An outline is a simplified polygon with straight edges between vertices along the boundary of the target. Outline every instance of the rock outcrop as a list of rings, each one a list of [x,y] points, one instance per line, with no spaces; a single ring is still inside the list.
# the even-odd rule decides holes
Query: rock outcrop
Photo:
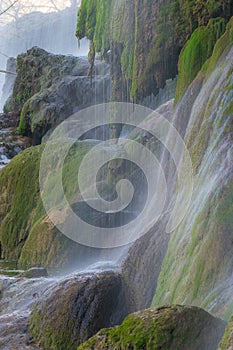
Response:
[[[30,323],[31,336],[39,341],[40,346],[44,349],[49,349],[60,350],[67,349],[72,350],[77,348],[77,345],[83,342],[96,333],[100,329],[121,321],[115,314],[120,303],[122,308],[124,308],[124,301],[119,298],[121,292],[122,286],[120,275],[116,272],[111,271],[99,272],[93,273],[94,272],[82,273],[65,278],[60,282],[45,291],[40,302],[36,304],[32,313]],[[111,319],[114,319],[114,323],[112,323]]]
[[[37,146],[29,148],[21,153],[10,162],[0,173],[0,230],[1,258],[11,260],[16,260],[25,265],[34,266],[67,266],[73,264],[76,266],[82,266],[87,258],[90,262],[94,261],[100,252],[94,249],[82,246],[72,241],[60,233],[49,220],[43,206],[40,196],[39,179],[40,161],[44,146]],[[89,147],[88,143],[80,142],[79,146],[70,165],[76,168]],[[70,172],[71,168],[67,168],[66,181],[68,185],[67,189],[74,189],[74,186],[76,173],[74,171],[72,177]],[[56,186],[51,185],[51,191],[56,191]]]
[[[106,63],[97,62],[94,68],[92,77],[88,76],[89,65],[85,58],[76,58],[72,56],[53,55],[39,48],[35,47],[18,56],[17,61],[17,76],[14,87],[12,96],[6,107],[12,111],[20,113],[19,133],[32,137],[33,144],[39,144],[47,131],[56,126],[75,112],[91,105],[109,101],[111,93],[109,70]]]
[[[206,312],[198,308],[193,307],[175,306],[166,306],[159,308],[153,308],[138,312],[127,316],[121,325],[114,328],[104,329],[85,343],[78,347],[78,350],[93,350],[112,349],[116,350],[129,349],[152,349],[156,350],[163,349],[172,350],[176,349],[189,350],[216,350],[225,328],[225,322],[219,319],[214,318]]]
[[[198,2],[174,0],[159,1],[149,0],[143,2],[139,0],[132,0],[110,1],[101,0],[94,2],[90,0],[83,0],[79,12],[76,36],[80,39],[86,36],[91,42],[92,53],[99,52],[110,62],[113,82],[113,100],[120,101],[126,101],[131,98],[137,102],[141,102],[145,96],[158,93],[159,88],[163,88],[167,79],[176,77],[177,72],[177,64],[180,51],[196,28],[206,25],[211,18],[221,17],[229,20],[233,13],[233,6],[231,1],[207,2]],[[211,46],[209,41],[206,46]]]

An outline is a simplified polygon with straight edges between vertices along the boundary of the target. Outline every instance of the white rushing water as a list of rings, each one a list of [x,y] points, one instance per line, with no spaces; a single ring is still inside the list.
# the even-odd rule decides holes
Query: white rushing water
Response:
[[[38,345],[30,340],[28,331],[29,323],[29,317],[34,304],[40,300],[45,294],[50,295],[56,288],[60,282],[68,280],[72,281],[73,279],[82,280],[83,278],[87,279],[97,274],[107,270],[115,271],[119,269],[116,266],[116,261],[106,261],[108,260],[90,265],[85,268],[81,268],[74,272],[69,274],[61,274],[49,277],[27,278],[19,275],[12,277],[4,275],[2,269],[0,275],[0,350],[6,350],[41,349]],[[20,271],[5,269],[8,272]]]

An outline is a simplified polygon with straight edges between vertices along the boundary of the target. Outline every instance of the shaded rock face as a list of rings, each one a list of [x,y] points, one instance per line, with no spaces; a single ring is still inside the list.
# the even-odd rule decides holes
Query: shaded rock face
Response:
[[[15,83],[11,100],[9,103],[11,110],[21,113],[20,119],[19,132],[25,135],[31,136],[33,140],[33,144],[39,144],[42,138],[49,129],[53,128],[75,112],[91,105],[109,101],[111,93],[111,87],[108,66],[104,63],[97,62],[92,77],[88,77],[88,62],[83,58],[77,58],[70,56],[63,56],[50,54],[43,50],[36,47],[17,57],[17,77]]]
[[[130,312],[143,309],[149,307],[154,294],[164,257],[165,256],[170,236],[166,231],[166,227],[169,216],[165,213],[169,212],[175,185],[177,176],[173,161],[170,156],[162,145],[154,142],[153,137],[145,140],[145,145],[151,152],[155,148],[155,153],[165,173],[168,191],[164,211],[164,213],[152,229],[131,245],[122,263],[122,278],[124,282],[126,298]],[[155,114],[157,118],[162,117],[169,121],[173,121],[173,99],[158,108]],[[153,119],[147,123],[149,129],[153,130]]]
[[[155,350],[164,349],[175,350],[173,349],[192,350],[216,350],[224,332],[225,326],[225,322],[212,316],[206,312],[198,308],[193,307],[175,306],[170,307],[154,308],[138,312],[127,316],[121,325],[117,327],[103,330],[85,343],[78,347],[78,350],[93,350],[112,349],[116,350],[127,349],[153,349]]]
[[[30,326],[31,336],[39,340],[39,343],[42,348],[58,350],[69,349],[76,349],[78,345],[93,335],[99,330],[112,324],[111,318],[117,320],[116,309],[120,301],[122,308],[124,301],[118,299],[122,288],[121,279],[118,273],[112,271],[100,272],[81,273],[78,275],[69,276],[45,291],[39,303],[35,305],[34,309],[31,315]],[[119,317],[118,322],[123,321]]]

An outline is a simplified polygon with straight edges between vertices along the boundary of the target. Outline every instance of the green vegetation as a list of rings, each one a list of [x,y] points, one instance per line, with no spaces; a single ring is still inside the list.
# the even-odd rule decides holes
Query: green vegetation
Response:
[[[212,54],[215,45],[217,41],[222,35],[225,31],[226,27],[226,21],[222,18],[218,18],[216,19],[211,19],[206,27],[201,27],[195,30],[187,44],[183,49],[180,55],[179,60],[179,69],[178,80],[176,94],[176,103],[179,101],[190,84],[194,79],[206,61]]]
[[[60,266],[68,263],[69,259],[76,254],[78,245],[62,235],[54,226],[46,215],[40,196],[39,185],[39,169],[41,156],[44,146],[38,146],[29,148],[11,161],[0,173],[0,239],[2,250],[2,256],[4,259],[17,260],[24,265],[33,265]],[[76,202],[79,191],[76,179],[79,165],[90,146],[86,142],[75,144],[71,149],[64,164],[63,171],[63,184],[65,193],[68,200],[72,203]],[[54,176],[50,177],[49,192],[54,194],[55,199],[57,195],[57,176],[55,171]]]
[[[56,329],[56,323],[60,323],[66,316],[67,312],[67,304],[63,305],[63,309],[59,308],[59,319],[54,318],[54,315],[52,315],[54,322],[49,324],[46,329],[43,329],[43,348],[45,349],[58,350],[69,349],[71,350],[76,348],[76,343],[73,339],[72,341],[70,335],[70,331],[74,326],[75,322],[75,318],[69,319],[66,318],[67,323],[65,327],[59,329],[59,332],[56,332],[56,338],[54,335],[54,326]],[[43,317],[40,311],[38,311],[34,308],[31,319],[30,326],[30,334],[33,339],[37,339],[42,336],[39,331],[39,326]],[[67,299],[70,298],[68,294]],[[67,302],[68,305],[68,299]]]
[[[217,41],[212,55],[206,62],[189,88],[198,91],[198,100],[193,103],[191,95],[185,97],[185,103],[194,106],[185,141],[190,153],[193,164],[194,174],[194,190],[189,212],[181,224],[172,234],[159,278],[156,293],[152,305],[161,305],[165,303],[180,303],[201,305],[207,309],[213,305],[213,300],[221,299],[223,291],[222,285],[231,272],[232,260],[233,225],[232,216],[232,202],[233,198],[232,175],[224,160],[227,156],[232,130],[231,112],[232,108],[232,74],[231,57],[228,52],[232,47],[232,38],[233,18],[228,23],[225,33]],[[215,307],[214,312],[228,319],[232,304],[232,300],[224,300],[224,303],[219,303]],[[218,153],[221,148],[222,154]],[[210,293],[214,290],[215,294]]]
[[[99,332],[93,337],[83,344],[78,347],[78,350],[101,350],[108,349],[121,350],[134,349],[157,350],[162,349],[166,350],[173,349],[196,349],[198,345],[205,347],[205,339],[200,339],[201,332],[207,339],[213,331],[217,331],[218,327],[223,333],[224,329],[220,324],[217,326],[217,322],[212,317],[202,310],[195,307],[171,306],[169,307],[163,307],[156,309],[149,309],[127,316],[121,325],[114,328],[104,329]],[[215,333],[213,343],[218,343],[216,334]]]
[[[39,172],[39,164],[41,153],[43,147],[30,148],[23,152],[12,160],[9,165],[4,168],[0,173],[0,189],[1,193],[0,202],[0,240],[2,247],[2,253],[4,258],[8,259],[17,260],[27,237],[33,220],[33,212],[36,206],[38,200],[39,194],[38,176]]]
[[[109,48],[109,38],[111,11],[114,0],[97,0],[95,1],[83,0],[79,11],[78,18],[78,22],[76,32],[77,37],[81,40],[82,38],[86,37],[94,43],[95,48],[97,52],[103,52]]]
[[[86,36],[95,47],[95,51],[100,53],[109,60],[107,52],[111,48],[111,61],[113,76],[113,99],[126,99],[130,90],[130,98],[139,102],[144,96],[157,93],[159,88],[163,88],[167,79],[176,77],[177,71],[177,64],[180,51],[196,28],[205,26],[211,18],[221,17],[221,19],[210,22],[207,30],[200,29],[193,38],[194,54],[189,67],[187,61],[184,70],[188,71],[182,79],[181,86],[178,91],[177,99],[180,98],[185,89],[195,76],[207,58],[211,55],[214,44],[224,30],[224,19],[229,20],[232,10],[231,0],[225,1],[221,0],[217,1],[210,0],[204,1],[184,0],[165,0],[161,6],[157,1],[148,0],[146,6],[138,0],[133,1],[97,0],[83,0],[79,11],[76,35],[80,39]],[[191,46],[186,51],[185,55],[189,62]],[[199,48],[195,46],[199,43]]]

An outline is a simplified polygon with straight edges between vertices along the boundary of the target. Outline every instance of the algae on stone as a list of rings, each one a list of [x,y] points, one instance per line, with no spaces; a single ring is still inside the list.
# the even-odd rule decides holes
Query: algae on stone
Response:
[[[231,299],[232,287],[230,282],[231,278],[232,254],[232,176],[230,165],[232,161],[232,98],[233,94],[232,83],[233,79],[232,60],[233,51],[232,44],[232,29],[233,21],[231,20],[227,27],[226,33],[217,41],[211,58],[206,62],[205,66],[191,85],[177,108],[177,118],[182,118],[182,106],[193,101],[185,138],[186,144],[189,150],[193,165],[194,175],[194,191],[188,212],[185,218],[178,228],[172,234],[168,249],[158,281],[158,285],[152,305],[161,305],[165,303],[174,303],[191,304],[201,306],[215,315],[227,318],[232,311],[232,303]],[[192,91],[196,91],[198,86],[199,92],[192,101]]]
[[[142,2],[138,0],[121,1],[109,0],[99,0],[95,2],[91,0],[83,0],[79,11],[76,34],[79,40],[86,36],[94,44],[96,51],[102,54],[104,58],[110,62],[112,74],[113,86],[112,96],[113,100],[127,100],[142,101],[145,96],[158,93],[159,88],[163,88],[167,79],[176,77],[177,71],[177,64],[180,51],[196,28],[206,25],[211,18],[221,17],[222,23],[230,18],[233,13],[232,4],[221,1],[214,3],[210,1],[199,3],[201,2],[175,0],[155,1],[149,0]],[[203,63],[197,57],[197,66]],[[213,33],[212,38],[217,36]],[[209,41],[207,45],[212,45]]]
[[[108,349],[121,350],[134,349],[157,350],[161,349],[168,350],[180,349],[185,350],[197,350],[201,349],[206,350],[212,350],[217,347],[225,328],[225,322],[214,318],[203,310],[193,307],[175,306],[166,306],[159,308],[153,308],[137,312],[126,317],[122,324],[113,328],[102,330],[86,342],[78,347],[78,350],[97,350]]]
[[[215,19],[211,19],[206,27],[201,27],[195,30],[190,39],[182,51],[179,58],[178,73],[178,80],[176,94],[176,103],[180,100],[187,88],[194,79],[206,61],[212,54],[215,44],[225,31],[226,27],[226,21],[222,18]]]
[[[73,261],[81,261],[88,250],[64,236],[59,232],[49,219],[44,209],[42,201],[40,197],[39,178],[40,162],[44,145],[29,148],[13,159],[0,173],[0,216],[1,220],[0,225],[0,238],[2,258],[10,260],[18,260],[21,264],[26,265],[61,266],[67,265]],[[71,149],[64,164],[63,173],[63,177],[64,189],[67,197],[71,204],[78,199],[77,195],[79,191],[77,184],[76,178],[79,165],[83,157],[91,146],[87,143],[81,142]],[[57,177],[55,171],[52,179],[49,184],[50,192],[56,198],[56,189]]]

